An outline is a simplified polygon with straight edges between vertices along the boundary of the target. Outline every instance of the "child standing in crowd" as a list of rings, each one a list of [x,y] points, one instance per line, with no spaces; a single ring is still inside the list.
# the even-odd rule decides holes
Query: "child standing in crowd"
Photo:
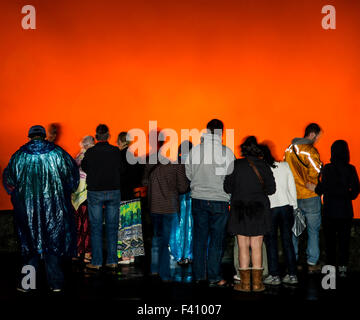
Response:
[[[331,147],[331,159],[329,164],[325,165],[322,171],[320,180],[317,185],[310,183],[306,184],[308,188],[315,191],[319,195],[323,195],[323,200],[324,204],[323,211],[323,224],[325,239],[327,264],[335,266],[338,265],[339,274],[342,278],[346,276],[349,259],[349,254],[350,236],[353,213],[352,201],[359,195],[359,179],[355,167],[349,163],[350,159],[348,144],[343,140],[336,140]],[[338,261],[336,261],[336,245],[339,244],[339,250]]]

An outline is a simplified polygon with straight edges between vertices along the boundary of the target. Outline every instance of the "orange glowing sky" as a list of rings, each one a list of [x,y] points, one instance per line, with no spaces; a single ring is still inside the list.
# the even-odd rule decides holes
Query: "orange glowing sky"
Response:
[[[0,5],[0,167],[2,173],[11,155],[25,142],[28,129],[33,124],[47,125],[53,122],[61,123],[62,133],[59,143],[74,156],[78,150],[78,143],[84,135],[93,134],[97,123],[106,123],[110,127],[112,144],[120,131],[136,128],[148,129],[148,120],[157,120],[160,128],[172,128],[178,131],[182,128],[203,128],[210,119],[216,117],[223,120],[227,128],[235,128],[236,146],[248,134],[256,135],[260,141],[269,140],[274,143],[276,155],[280,158],[293,137],[302,136],[304,128],[309,122],[317,122],[324,128],[324,134],[317,146],[324,164],[329,161],[331,143],[337,139],[347,139],[351,152],[351,162],[359,168],[360,162],[359,122],[360,80],[360,2],[355,0],[329,1],[307,0],[302,1],[230,0],[136,0],[132,1],[110,0],[85,1],[63,0],[1,0]],[[37,30],[23,30],[21,26],[21,7],[28,4],[34,5],[37,13]],[[322,16],[321,9],[327,3],[336,7],[336,30],[324,30],[321,26]],[[11,203],[2,187],[0,193],[0,209],[11,209]],[[360,219],[360,200],[355,203],[356,216]]]

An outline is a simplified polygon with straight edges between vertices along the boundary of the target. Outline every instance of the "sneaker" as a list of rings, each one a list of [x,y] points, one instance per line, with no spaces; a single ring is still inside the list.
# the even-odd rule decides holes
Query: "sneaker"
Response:
[[[338,267],[339,277],[342,278],[346,278],[347,274],[347,267],[345,266],[340,266]]]
[[[235,283],[239,283],[241,280],[239,275],[234,275],[234,277],[233,278]]]
[[[283,276],[282,282],[288,284],[297,284],[298,282],[297,276],[295,275],[289,275],[287,274],[284,278]]]
[[[263,281],[264,284],[271,285],[279,285],[281,284],[281,280],[279,276],[276,276],[268,275]]]
[[[131,263],[131,260],[129,259],[127,260],[121,260],[117,263],[121,265],[126,265]]]

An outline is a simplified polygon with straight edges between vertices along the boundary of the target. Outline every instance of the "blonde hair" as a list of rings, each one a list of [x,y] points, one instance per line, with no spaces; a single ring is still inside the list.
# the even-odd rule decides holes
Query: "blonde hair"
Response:
[[[127,132],[120,132],[118,136],[118,140],[117,141],[119,145],[119,142],[125,143],[127,147],[128,146],[130,145],[130,141],[126,138],[128,138],[128,136]]]
[[[86,149],[90,147],[95,145],[95,140],[93,136],[85,136],[80,143],[80,146],[85,149]]]

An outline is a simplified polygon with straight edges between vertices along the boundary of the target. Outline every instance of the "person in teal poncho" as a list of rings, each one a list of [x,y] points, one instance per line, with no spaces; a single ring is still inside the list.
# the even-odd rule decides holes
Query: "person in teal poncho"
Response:
[[[10,194],[15,213],[14,219],[21,245],[21,251],[25,265],[31,265],[37,268],[41,257],[45,262],[48,284],[54,292],[62,291],[64,278],[61,266],[61,258],[65,256],[76,256],[76,232],[74,210],[71,201],[71,193],[77,189],[79,182],[79,171],[76,163],[70,155],[60,147],[46,140],[46,130],[41,126],[37,125],[30,128],[28,136],[31,140],[24,145],[12,156],[8,165],[3,174],[3,181],[6,191]],[[21,283],[17,289],[21,291],[28,291],[34,288],[27,288]]]

